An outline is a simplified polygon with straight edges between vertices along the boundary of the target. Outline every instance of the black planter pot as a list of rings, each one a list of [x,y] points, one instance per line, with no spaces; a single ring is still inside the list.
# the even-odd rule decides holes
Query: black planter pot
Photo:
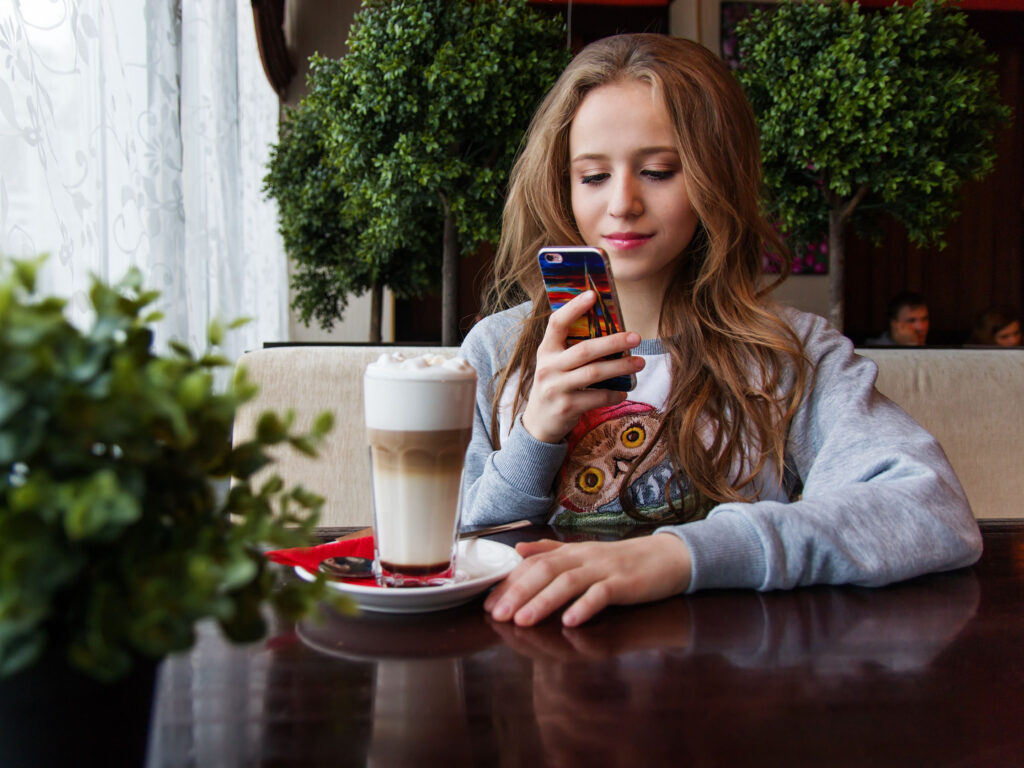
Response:
[[[68,666],[63,659],[52,653],[28,669],[8,678],[0,678],[0,764],[5,768],[48,768],[52,766],[103,766],[107,768],[141,768],[145,765],[149,726],[157,666],[156,662],[137,661],[128,676],[112,683],[102,683]]]

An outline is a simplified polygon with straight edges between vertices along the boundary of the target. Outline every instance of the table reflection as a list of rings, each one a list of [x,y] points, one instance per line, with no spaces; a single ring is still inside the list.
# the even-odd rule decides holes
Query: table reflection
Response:
[[[659,603],[615,610],[580,628],[566,628],[550,621],[533,629],[492,621],[492,627],[511,648],[540,662],[606,658],[652,649],[660,654],[719,655],[738,667],[753,668],[808,665],[823,675],[851,673],[866,665],[878,665],[894,671],[922,669],[956,636],[977,609],[980,591],[976,579],[970,571],[872,590],[851,588],[816,588],[768,593],[743,591],[700,594]]]
[[[552,621],[532,629],[493,623],[506,645],[532,661],[532,707],[549,766],[589,764],[634,766],[641,755],[648,760],[700,760],[709,748],[741,763],[749,761],[752,737],[766,743],[777,739],[777,710],[791,708],[798,732],[808,727],[802,702],[828,700],[830,692],[846,697],[857,694],[851,685],[913,680],[913,673],[925,670],[963,629],[978,608],[980,589],[974,574],[963,572],[880,589],[822,588],[773,593],[733,592],[711,593],[610,612],[591,624],[567,629]],[[808,751],[807,759],[845,765],[842,755],[832,754]],[[666,727],[678,731],[672,755],[664,751]],[[593,735],[612,731],[620,736],[613,746]],[[736,693],[750,686],[749,708]],[[855,733],[862,723],[850,719],[848,728]],[[867,734],[848,733],[866,744]],[[599,667],[601,678],[597,687],[593,670]],[[757,723],[773,723],[764,733]]]
[[[297,634],[304,644],[322,654],[353,662],[373,663],[373,688],[369,738],[365,756],[367,766],[400,766],[421,764],[427,755],[434,762],[455,768],[474,765],[466,706],[464,658],[501,642],[499,636],[489,625],[477,604],[460,610],[411,615],[367,614],[348,616],[332,611],[298,624]]]
[[[900,677],[926,669],[963,628],[977,609],[980,588],[972,572],[927,578],[882,589],[818,588],[763,594],[746,591],[711,593],[610,610],[582,628],[564,628],[555,619],[529,629],[492,621],[477,606],[411,617],[369,614],[351,618],[331,613],[322,622],[302,622],[297,632],[305,646],[337,659],[372,664],[373,685],[365,753],[367,765],[413,765],[427,757],[451,766],[474,765],[483,749],[500,763],[514,764],[525,743],[543,752],[549,765],[611,764],[635,765],[638,753],[657,759],[656,745],[663,743],[667,715],[685,716],[677,727],[691,729],[694,713],[711,712],[722,687],[756,685],[760,696],[789,707],[794,697],[827,695],[854,680]],[[509,658],[487,660],[492,679],[485,691],[479,678],[469,682],[477,655],[496,646]],[[611,748],[594,734],[614,731],[624,737],[620,747]],[[777,672],[786,669],[785,684],[777,689],[777,676],[744,677],[744,672]],[[489,716],[501,710],[530,714],[504,721]],[[731,677],[722,673],[723,663],[736,671]],[[703,741],[695,731],[689,742],[697,746]]]

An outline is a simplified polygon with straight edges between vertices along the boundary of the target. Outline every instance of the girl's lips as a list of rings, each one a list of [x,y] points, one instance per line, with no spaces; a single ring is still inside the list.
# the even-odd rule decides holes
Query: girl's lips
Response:
[[[653,235],[633,232],[614,232],[604,236],[605,240],[617,249],[622,250],[626,250],[639,247],[643,245],[650,240]]]

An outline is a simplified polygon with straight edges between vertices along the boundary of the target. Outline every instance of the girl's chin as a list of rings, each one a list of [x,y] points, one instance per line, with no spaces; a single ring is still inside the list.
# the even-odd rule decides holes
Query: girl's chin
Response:
[[[653,277],[648,270],[633,268],[629,268],[634,265],[621,265],[617,269],[613,262],[612,272],[616,285],[622,285],[637,284]]]
[[[667,263],[652,263],[646,259],[632,258],[626,255],[617,258],[617,254],[609,254],[610,258],[612,275],[617,286],[629,284],[637,285],[651,280],[666,281],[671,278],[674,260]]]

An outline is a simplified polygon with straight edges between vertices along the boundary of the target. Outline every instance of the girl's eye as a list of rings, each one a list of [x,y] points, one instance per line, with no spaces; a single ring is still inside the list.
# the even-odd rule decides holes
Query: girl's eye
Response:
[[[658,181],[670,179],[677,173],[673,170],[660,170],[648,169],[641,172],[647,177]]]
[[[601,182],[608,178],[609,174],[605,173],[598,173],[594,174],[584,175],[580,178],[580,183],[585,184],[592,184]]]

